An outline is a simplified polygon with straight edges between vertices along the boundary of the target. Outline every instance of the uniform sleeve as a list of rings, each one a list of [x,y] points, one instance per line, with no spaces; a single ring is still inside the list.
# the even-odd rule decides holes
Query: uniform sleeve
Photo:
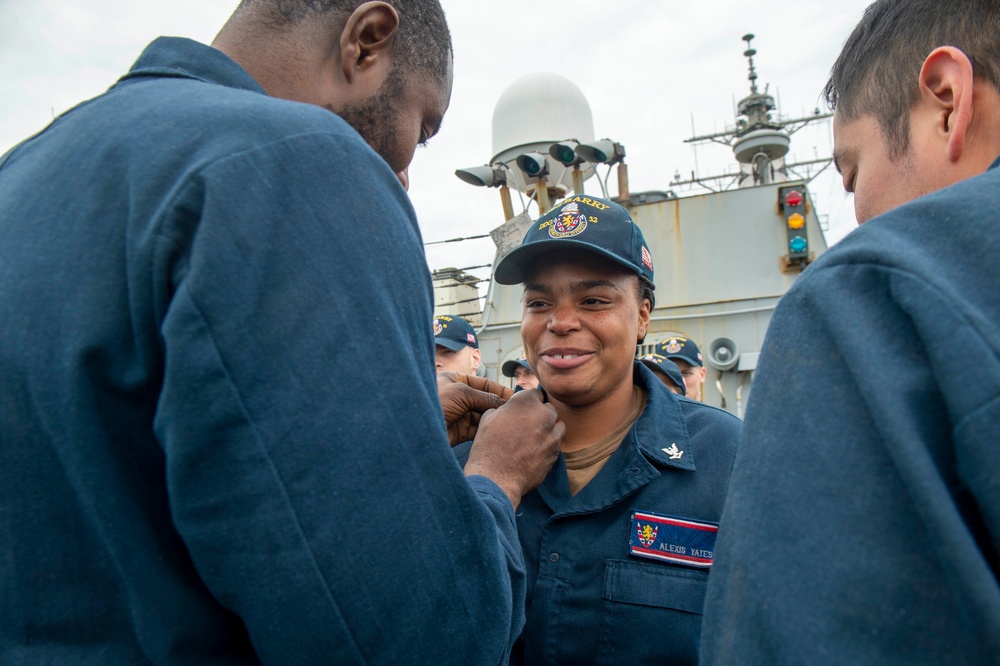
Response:
[[[1000,651],[1000,597],[995,576],[997,489],[982,480],[999,472],[996,450],[998,356],[985,346],[974,325],[928,284],[913,276],[887,267],[847,264],[807,273],[782,301],[770,325],[751,396],[719,536],[707,601],[702,638],[702,662],[709,664],[752,663],[986,663]],[[979,454],[977,471],[962,461],[985,446],[982,418],[992,422],[992,455]],[[966,409],[971,386],[977,387],[979,407]],[[974,416],[992,409],[992,417]]]
[[[467,483],[448,445],[433,377],[431,287],[412,208],[390,169],[356,138],[315,134],[266,144],[207,166],[179,188],[176,202],[160,230],[155,271],[164,276],[154,300],[163,303],[162,333],[166,362],[154,427],[165,451],[172,515],[201,577],[213,596],[242,620],[261,659],[269,663],[500,663],[523,625],[523,568],[511,504],[489,479]]]

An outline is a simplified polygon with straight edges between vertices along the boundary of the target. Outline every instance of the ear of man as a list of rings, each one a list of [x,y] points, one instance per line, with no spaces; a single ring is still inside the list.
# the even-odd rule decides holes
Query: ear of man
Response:
[[[366,2],[356,8],[347,19],[340,36],[340,65],[346,81],[351,84],[364,83],[369,80],[376,82],[373,91],[381,84],[391,67],[392,46],[399,28],[399,16],[393,7],[383,2]]]
[[[973,91],[973,71],[971,61],[960,49],[949,46],[935,48],[927,57],[920,70],[918,82],[918,100],[911,126],[911,132],[926,131],[942,147],[949,162],[958,163],[965,153],[974,116]]]

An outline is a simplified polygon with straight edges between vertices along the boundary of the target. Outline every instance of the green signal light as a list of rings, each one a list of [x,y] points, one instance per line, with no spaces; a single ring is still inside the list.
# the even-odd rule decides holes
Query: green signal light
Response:
[[[572,163],[576,158],[575,153],[569,146],[560,146],[555,149],[555,156],[557,160],[564,164]]]

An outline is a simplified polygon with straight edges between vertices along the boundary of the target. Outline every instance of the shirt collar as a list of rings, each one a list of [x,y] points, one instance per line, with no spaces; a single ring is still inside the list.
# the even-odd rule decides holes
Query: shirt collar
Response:
[[[128,73],[122,77],[116,85],[127,85],[149,77],[165,77],[188,78],[239,89],[266,94],[254,78],[234,61],[217,49],[186,38],[168,37],[159,37],[148,46],[139,57]]]
[[[659,467],[671,467],[688,472],[697,471],[680,400],[644,364],[635,361],[632,381],[649,392],[646,408],[635,422],[618,449],[614,452],[594,479],[575,497],[570,496],[563,457],[561,456],[537,490],[545,502],[556,515],[584,514],[604,510],[637,489],[646,485],[661,474]]]
[[[634,365],[634,382],[648,391],[649,396],[646,408],[634,425],[631,433],[638,448],[647,459],[655,463],[692,471],[696,471],[694,455],[691,449],[689,435],[680,398],[668,389],[653,372],[637,360]]]

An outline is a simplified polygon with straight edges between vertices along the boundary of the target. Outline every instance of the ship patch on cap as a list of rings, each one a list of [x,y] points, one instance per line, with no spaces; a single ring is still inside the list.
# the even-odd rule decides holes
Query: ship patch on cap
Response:
[[[634,223],[628,210],[619,203],[594,197],[573,196],[558,203],[544,214],[527,230],[521,244],[502,257],[495,267],[494,278],[497,283],[507,285],[523,283],[526,274],[532,270],[541,255],[552,250],[572,249],[583,250],[603,256],[652,283],[654,274],[652,257],[638,225]]]
[[[572,202],[563,206],[551,225],[548,232],[552,238],[563,238],[575,236],[581,233],[586,229],[588,222],[587,216],[580,213],[578,203]]]
[[[450,349],[457,352],[466,346],[478,348],[478,340],[472,327],[463,317],[444,315],[436,315],[433,321],[433,331],[436,344]]]
[[[704,364],[702,355],[697,345],[690,339],[680,336],[674,336],[658,343],[656,347],[656,352],[671,359],[681,359],[694,366],[703,366]]]

